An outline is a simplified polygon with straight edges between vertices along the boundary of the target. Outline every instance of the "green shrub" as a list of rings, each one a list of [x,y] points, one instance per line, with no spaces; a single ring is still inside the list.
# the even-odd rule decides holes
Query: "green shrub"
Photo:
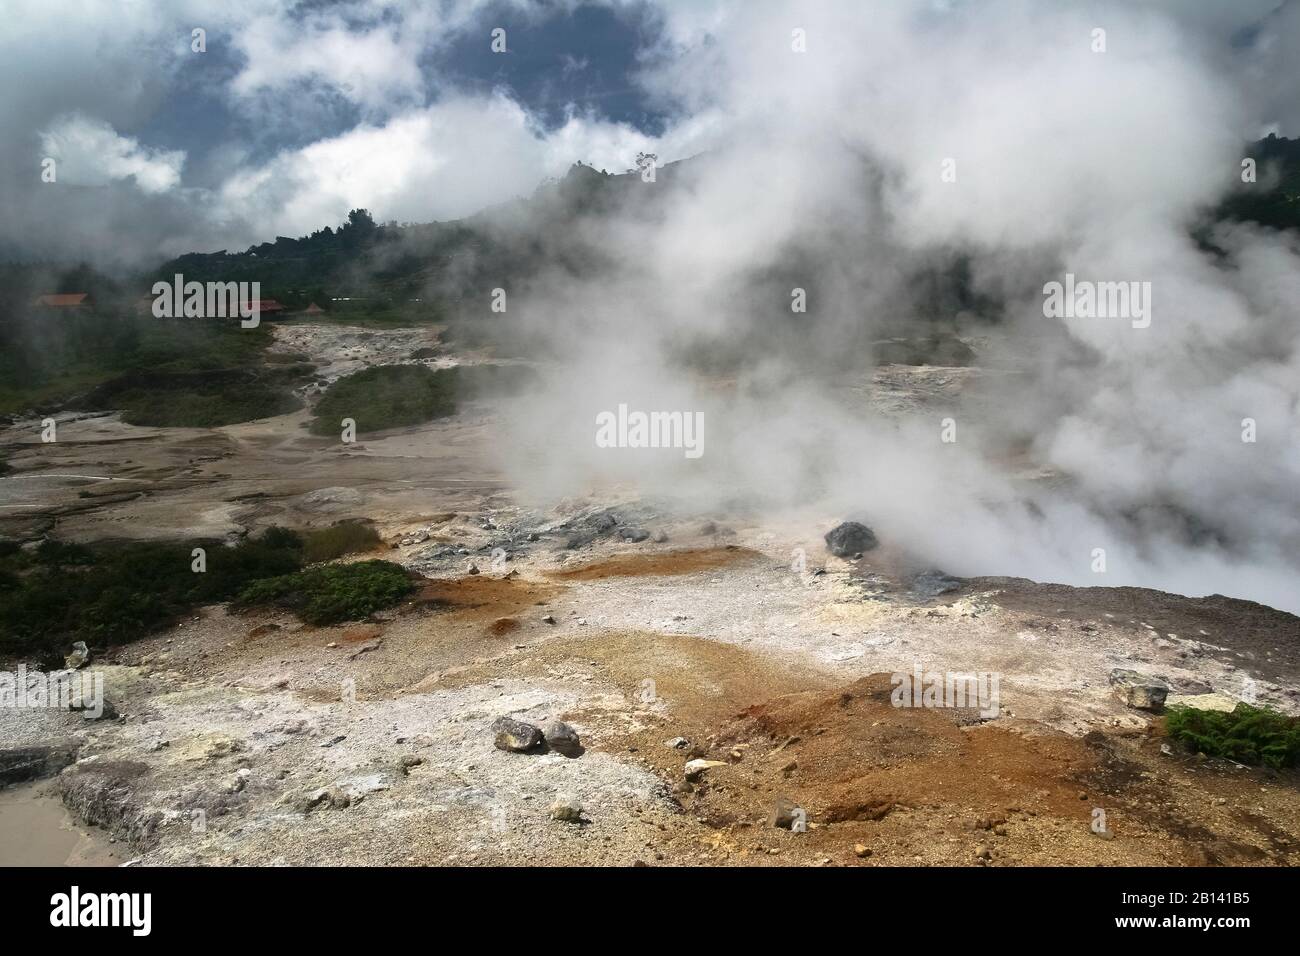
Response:
[[[354,419],[358,433],[371,433],[392,428],[420,424],[453,414],[456,410],[457,369],[432,370],[421,365],[394,365],[368,368],[340,379],[328,388],[317,404],[311,430],[314,434],[338,436],[343,418]]]
[[[292,532],[272,528],[264,535],[227,548],[218,541],[104,543],[88,546],[47,541],[33,551],[25,551],[7,542],[0,549],[0,655],[34,653],[57,660],[77,639],[101,647],[128,642],[167,625],[199,605],[228,600],[254,580],[288,574],[302,567],[302,540]],[[192,571],[192,549],[198,545],[206,551],[206,572]]]
[[[133,425],[160,427],[217,427],[291,412],[301,407],[301,401],[293,395],[288,386],[307,377],[311,367],[285,365],[269,371],[242,369],[192,370],[136,370],[106,382],[84,396],[78,404],[87,408],[121,411],[123,421]]]
[[[305,562],[312,564],[328,561],[345,555],[370,551],[382,543],[382,539],[371,525],[353,521],[345,521],[328,528],[308,532],[304,537],[303,554]]]
[[[1288,717],[1273,710],[1239,703],[1231,713],[1176,706],[1168,708],[1166,724],[1169,735],[1192,751],[1216,757],[1223,757],[1247,764],[1262,764],[1275,768],[1294,767],[1300,758],[1300,719]]]
[[[271,606],[293,610],[304,622],[320,625],[364,618],[376,611],[395,605],[415,587],[406,570],[399,565],[381,560],[370,560],[356,563],[323,565],[275,578],[255,582],[243,590],[233,606],[240,608]]]

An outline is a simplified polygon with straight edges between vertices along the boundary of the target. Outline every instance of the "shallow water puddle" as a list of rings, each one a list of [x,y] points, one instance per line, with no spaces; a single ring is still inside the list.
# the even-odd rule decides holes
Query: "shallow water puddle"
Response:
[[[63,804],[53,784],[45,781],[0,790],[0,866],[117,866],[126,860],[116,844],[109,844],[107,834],[77,822]]]

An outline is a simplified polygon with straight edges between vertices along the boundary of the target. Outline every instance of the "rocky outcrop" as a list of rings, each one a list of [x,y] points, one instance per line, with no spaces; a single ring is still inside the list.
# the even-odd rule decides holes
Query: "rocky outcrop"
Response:
[[[873,531],[868,527],[856,521],[845,521],[826,534],[824,538],[828,551],[835,556],[843,558],[854,558],[878,546],[878,541]]]
[[[0,789],[9,786],[53,775],[73,762],[77,751],[77,744],[68,742],[50,745],[12,748],[0,750]]]
[[[1130,707],[1150,711],[1159,711],[1164,707],[1169,690],[1168,686],[1160,679],[1144,675],[1130,669],[1114,668],[1109,675],[1109,681],[1117,698]]]

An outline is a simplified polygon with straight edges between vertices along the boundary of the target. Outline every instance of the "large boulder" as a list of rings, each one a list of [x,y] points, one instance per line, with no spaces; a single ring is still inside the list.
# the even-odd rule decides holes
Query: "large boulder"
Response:
[[[868,527],[856,521],[846,521],[837,526],[825,535],[825,542],[830,553],[840,558],[853,558],[878,546],[878,541],[873,531]]]
[[[1160,679],[1142,674],[1129,669],[1114,668],[1109,675],[1109,682],[1117,698],[1130,707],[1150,711],[1159,711],[1164,707],[1169,691],[1167,684]]]

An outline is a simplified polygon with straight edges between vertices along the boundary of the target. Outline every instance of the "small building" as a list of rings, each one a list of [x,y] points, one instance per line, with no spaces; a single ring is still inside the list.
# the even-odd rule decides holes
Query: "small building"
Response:
[[[285,306],[273,299],[259,299],[253,301],[246,309],[256,308],[259,316],[263,316],[274,317],[275,315],[286,311]]]
[[[316,316],[325,314],[325,310],[314,302],[311,302],[307,308],[302,311],[304,315]]]
[[[33,304],[37,307],[65,310],[74,310],[89,307],[90,303],[88,293],[80,293],[44,294],[37,297]]]

